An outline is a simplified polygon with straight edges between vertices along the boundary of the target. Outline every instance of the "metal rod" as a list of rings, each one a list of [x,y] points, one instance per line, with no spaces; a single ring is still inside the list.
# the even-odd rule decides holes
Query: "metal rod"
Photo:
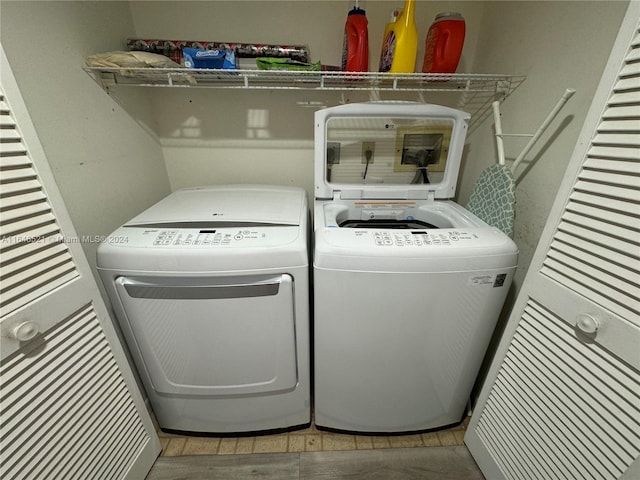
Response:
[[[494,118],[494,122],[496,135],[496,144],[498,157],[498,161],[499,165],[505,165],[504,143],[502,137],[502,128],[500,116],[500,112],[499,108],[500,102],[495,100],[492,104]]]
[[[566,89],[562,96],[559,100],[556,105],[546,118],[525,147],[515,160],[511,170],[514,172],[521,162],[526,154],[530,151],[533,146],[548,127],[551,122],[556,116],[566,103],[573,95],[576,91],[573,89]]]

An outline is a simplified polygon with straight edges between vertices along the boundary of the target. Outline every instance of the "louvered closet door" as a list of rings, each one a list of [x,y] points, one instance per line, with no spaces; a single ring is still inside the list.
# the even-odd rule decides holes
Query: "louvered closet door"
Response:
[[[79,273],[36,172],[33,164],[4,95],[0,91],[0,186],[0,229],[1,241],[0,248],[1,260],[0,317],[5,317],[20,308],[56,289],[80,277]]]
[[[0,96],[0,361],[0,479],[140,479],[146,476],[160,450],[158,439],[136,383],[116,336],[75,232],[62,202],[7,60],[2,49]]]
[[[464,441],[488,479],[539,480],[639,478],[640,430],[640,31],[640,4],[632,1],[567,173],[567,180],[562,187],[483,389]]]

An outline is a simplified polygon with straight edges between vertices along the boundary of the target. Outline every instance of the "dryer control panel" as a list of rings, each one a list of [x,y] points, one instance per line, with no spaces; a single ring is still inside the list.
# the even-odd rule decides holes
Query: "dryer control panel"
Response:
[[[164,245],[183,246],[207,246],[230,245],[233,241],[237,242],[242,240],[255,241],[266,240],[267,234],[254,229],[240,229],[236,230],[226,229],[222,231],[208,229],[204,230],[190,230],[160,230],[157,234],[153,242],[154,246]]]
[[[300,234],[299,226],[240,226],[217,228],[211,228],[137,227],[123,227],[106,239],[108,243],[115,246],[149,248],[147,247],[164,248],[193,249],[235,247],[241,248],[278,246],[295,241]]]

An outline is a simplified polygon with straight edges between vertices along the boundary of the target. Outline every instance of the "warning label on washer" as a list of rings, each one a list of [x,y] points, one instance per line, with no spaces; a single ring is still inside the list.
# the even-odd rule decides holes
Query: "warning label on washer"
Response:
[[[507,274],[505,274],[507,273],[497,274],[493,285],[494,289],[495,288],[504,286],[504,284]]]
[[[478,276],[473,276],[469,278],[468,284],[470,285],[477,286],[482,285],[493,284],[494,282],[494,276],[492,275],[476,275]]]
[[[491,285],[496,288],[504,286],[507,275],[506,273],[503,273],[495,275],[490,274],[482,275],[477,275],[470,277],[468,281],[468,285],[475,286],[487,285]]]

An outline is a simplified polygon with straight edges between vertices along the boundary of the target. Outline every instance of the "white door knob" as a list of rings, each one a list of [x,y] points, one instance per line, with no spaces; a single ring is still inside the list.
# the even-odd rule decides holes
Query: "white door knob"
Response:
[[[31,340],[36,337],[39,332],[39,327],[37,323],[30,321],[24,321],[11,329],[9,333],[10,337],[21,342],[26,342]]]
[[[597,332],[599,327],[599,323],[597,319],[592,316],[588,314],[578,314],[576,321],[576,327],[582,332],[589,335],[593,335]]]

